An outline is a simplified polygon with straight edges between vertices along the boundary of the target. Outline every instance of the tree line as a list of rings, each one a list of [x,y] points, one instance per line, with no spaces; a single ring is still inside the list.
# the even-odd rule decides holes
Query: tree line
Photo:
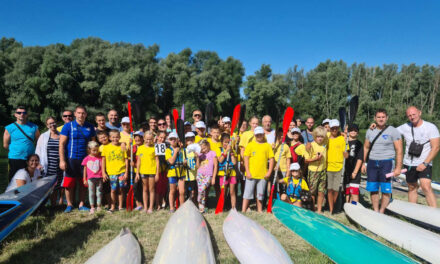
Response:
[[[356,63],[348,65],[343,61],[324,61],[308,72],[296,65],[283,74],[273,74],[270,65],[264,65],[252,75],[246,77],[243,65],[238,59],[231,57],[222,60],[214,51],[199,51],[195,53],[188,48],[176,53],[170,53],[164,58],[158,58],[159,45],[145,46],[141,44],[113,43],[97,38],[75,39],[70,45],[56,44],[45,46],[26,46],[12,38],[0,39],[0,126],[12,122],[12,113],[18,105],[25,105],[29,110],[30,120],[40,125],[49,116],[58,116],[66,107],[71,109],[78,104],[85,105],[91,115],[113,109],[125,114],[127,99],[135,102],[134,116],[139,121],[150,115],[164,116],[173,108],[185,104],[186,118],[190,118],[190,111],[197,108],[203,110],[210,101],[214,104],[214,115],[230,114],[237,103],[247,104],[247,117],[269,114],[276,119],[281,119],[286,105],[294,106],[296,117],[305,118],[312,115],[318,122],[325,118],[337,118],[338,108],[347,105],[352,96],[359,96],[359,108],[357,121],[362,127],[370,123],[377,108],[386,108],[390,115],[390,123],[396,125],[406,121],[405,110],[408,105],[415,105],[422,109],[425,118],[440,125],[439,102],[440,66],[426,65],[404,65],[388,64],[374,67]]]

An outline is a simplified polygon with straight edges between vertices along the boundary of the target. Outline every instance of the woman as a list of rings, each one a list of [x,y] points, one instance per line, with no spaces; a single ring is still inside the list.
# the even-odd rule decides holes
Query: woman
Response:
[[[296,121],[292,120],[290,124],[289,125],[288,133],[287,134],[287,138],[291,139],[289,140],[292,141],[293,139],[293,133],[291,132],[293,128],[296,128],[297,126]]]
[[[63,172],[59,166],[60,159],[59,158],[59,143],[60,135],[57,129],[56,125],[56,121],[54,117],[48,117],[46,120],[46,124],[48,131],[42,134],[38,140],[36,148],[36,154],[41,157],[40,162],[42,170],[45,172],[45,176],[57,176],[57,180],[56,185],[53,192],[51,196],[51,204],[54,205],[56,204],[56,200],[59,194],[59,204],[63,204],[63,196],[62,192],[61,183],[63,179]]]
[[[29,155],[26,161],[26,167],[17,171],[14,175],[6,190],[6,192],[7,192],[22,186],[38,179],[41,178],[41,172],[38,168],[40,165],[40,160],[38,155],[36,154],[33,154]]]

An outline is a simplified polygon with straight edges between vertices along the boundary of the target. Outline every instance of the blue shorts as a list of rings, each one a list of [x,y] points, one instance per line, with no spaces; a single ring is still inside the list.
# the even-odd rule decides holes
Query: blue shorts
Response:
[[[126,173],[122,173],[118,175],[109,175],[111,190],[113,190],[114,191],[119,189],[120,188],[126,188],[127,186],[127,184],[125,180],[124,179],[124,174]]]
[[[386,178],[385,174],[392,172],[393,164],[393,160],[391,159],[389,160],[369,160],[367,166],[367,183],[366,190],[370,192],[378,192],[380,187],[382,193],[392,193],[391,186],[391,178]]]
[[[185,178],[185,176],[179,177],[175,176],[173,177],[168,177],[169,183],[170,184],[177,184],[178,182],[178,180],[184,180]]]

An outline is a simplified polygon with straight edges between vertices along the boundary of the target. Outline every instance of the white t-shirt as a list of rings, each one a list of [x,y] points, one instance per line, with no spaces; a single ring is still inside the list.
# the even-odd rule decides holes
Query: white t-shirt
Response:
[[[429,122],[422,120],[422,125],[418,127],[414,127],[414,139],[416,143],[420,144],[424,144],[422,153],[421,153],[420,157],[411,157],[408,153],[409,146],[413,140],[411,131],[412,123],[406,123],[402,125],[397,128],[399,132],[404,138],[406,144],[405,149],[405,153],[403,163],[408,166],[417,166],[424,162],[428,155],[431,150],[430,139],[439,138],[440,136],[438,128],[433,124]],[[432,161],[430,164],[432,165]]]
[[[271,144],[275,143],[275,130],[270,130],[272,131],[268,134],[265,133],[265,138],[266,136],[267,143]]]
[[[32,181],[38,180],[36,179],[41,176],[41,173],[39,169],[37,169],[34,171],[34,175],[31,180],[28,172],[24,168],[19,170],[18,170],[13,177],[6,190],[6,192],[14,189],[18,187],[17,186],[16,180],[25,180],[26,182],[26,184],[28,184]]]

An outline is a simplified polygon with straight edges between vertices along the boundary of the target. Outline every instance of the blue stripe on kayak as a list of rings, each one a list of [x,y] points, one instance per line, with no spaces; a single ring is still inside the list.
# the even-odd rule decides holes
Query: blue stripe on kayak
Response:
[[[9,235],[17,226],[27,218],[27,216],[31,214],[34,210],[34,208],[32,208],[22,215],[3,230],[0,233],[0,241],[1,241]]]
[[[1,217],[13,210],[17,208],[21,203],[17,201],[13,200],[8,201],[4,200],[0,200],[0,205],[16,205],[12,207],[6,211],[1,213],[0,216]]]

